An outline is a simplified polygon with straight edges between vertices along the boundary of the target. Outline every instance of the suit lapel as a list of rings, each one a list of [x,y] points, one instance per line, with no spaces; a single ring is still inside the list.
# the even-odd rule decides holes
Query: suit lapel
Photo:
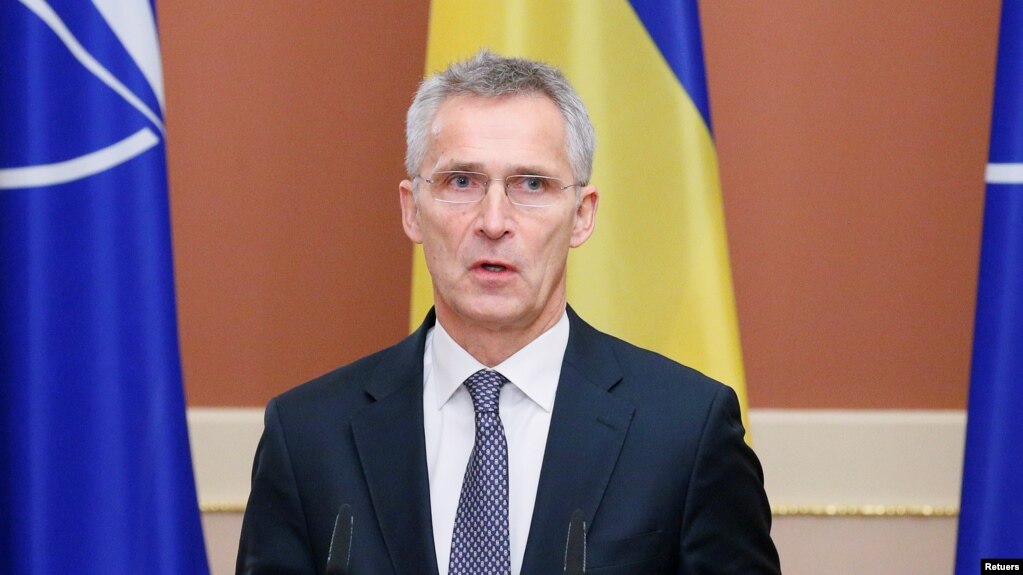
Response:
[[[582,510],[588,523],[594,517],[626,437],[634,410],[632,406],[608,393],[622,379],[622,372],[604,336],[569,311],[571,329],[556,398],[522,570],[531,575],[562,572],[565,538],[573,511]],[[432,311],[418,331],[396,347],[394,356],[382,362],[365,390],[375,401],[360,412],[351,426],[378,523],[397,574],[438,574],[433,534],[423,426],[422,399],[423,381],[422,366],[426,331],[435,323]]]
[[[353,419],[352,428],[355,441],[377,519],[396,573],[404,574],[437,574],[437,563],[433,537],[423,421],[423,354],[426,332],[433,323],[432,311],[421,328],[398,346],[394,357],[382,362],[365,390],[376,400],[365,408]]]
[[[583,322],[570,308],[570,337],[558,386],[522,571],[530,574],[561,573],[566,533],[572,513],[581,509],[588,523],[594,517],[624,442],[634,411],[632,406],[607,392],[622,379],[621,369],[606,341],[607,337]]]

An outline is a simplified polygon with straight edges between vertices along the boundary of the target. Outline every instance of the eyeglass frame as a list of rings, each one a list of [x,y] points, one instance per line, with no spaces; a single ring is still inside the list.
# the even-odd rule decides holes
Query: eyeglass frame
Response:
[[[525,204],[514,201],[508,193],[508,187],[506,181],[510,178],[540,178],[544,180],[552,180],[560,185],[564,181],[560,178],[536,174],[513,174],[500,178],[495,178],[486,173],[467,170],[442,170],[431,173],[432,180],[418,174],[413,176],[413,180],[419,179],[434,186],[437,174],[464,174],[482,176],[486,179],[483,184],[483,193],[478,199],[470,201],[464,201],[448,200],[432,197],[433,200],[441,203],[457,205],[467,205],[481,203],[488,193],[492,182],[503,182],[502,189],[511,204],[525,208],[542,208],[552,206],[556,203],[544,204]],[[579,188],[586,185],[585,182],[577,181],[564,185],[554,187],[560,192],[571,187]]]

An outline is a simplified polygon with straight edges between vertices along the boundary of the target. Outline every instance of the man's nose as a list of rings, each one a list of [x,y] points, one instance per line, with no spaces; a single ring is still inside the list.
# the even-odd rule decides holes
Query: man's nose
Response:
[[[487,236],[493,239],[498,239],[509,232],[511,210],[514,209],[506,193],[503,180],[491,180],[488,184],[487,192],[481,201],[481,211],[480,230]]]

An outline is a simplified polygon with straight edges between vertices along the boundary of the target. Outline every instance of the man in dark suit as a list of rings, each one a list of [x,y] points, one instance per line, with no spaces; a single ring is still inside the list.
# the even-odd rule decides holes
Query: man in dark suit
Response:
[[[433,283],[435,307],[418,330],[398,344],[296,388],[270,401],[253,471],[252,489],[244,520],[237,567],[239,573],[324,573],[339,507],[351,510],[351,550],[339,561],[355,574],[561,574],[576,542],[566,549],[571,518],[584,520],[586,572],[609,574],[780,573],[778,556],[770,537],[770,515],[759,462],[744,442],[738,403],[731,389],[673,361],[594,330],[568,307],[564,291],[568,249],[584,244],[594,229],[599,191],[589,183],[594,143],[593,130],[580,99],[558,71],[543,64],[482,53],[423,82],[408,113],[406,165],[411,178],[399,184],[403,226],[411,241],[422,244]]]

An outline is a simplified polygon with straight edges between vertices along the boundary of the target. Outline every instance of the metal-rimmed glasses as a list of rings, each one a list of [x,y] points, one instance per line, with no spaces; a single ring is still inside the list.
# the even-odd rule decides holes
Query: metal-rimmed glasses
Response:
[[[543,207],[557,204],[564,190],[581,185],[578,181],[565,185],[561,179],[547,176],[525,174],[521,175],[510,175],[503,178],[492,178],[486,174],[468,171],[439,171],[433,173],[430,178],[415,176],[430,185],[430,193],[435,201],[453,204],[468,204],[480,202],[485,196],[489,188],[489,184],[494,181],[503,181],[505,193],[511,203],[522,207]]]

